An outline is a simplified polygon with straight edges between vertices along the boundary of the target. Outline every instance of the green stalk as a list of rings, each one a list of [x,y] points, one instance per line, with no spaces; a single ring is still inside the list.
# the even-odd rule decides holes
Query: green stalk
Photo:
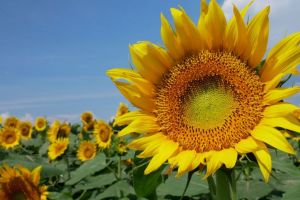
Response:
[[[233,169],[229,169],[221,168],[215,174],[215,179],[211,176],[210,175],[207,179],[211,195],[213,200],[237,200],[236,183],[235,174]]]

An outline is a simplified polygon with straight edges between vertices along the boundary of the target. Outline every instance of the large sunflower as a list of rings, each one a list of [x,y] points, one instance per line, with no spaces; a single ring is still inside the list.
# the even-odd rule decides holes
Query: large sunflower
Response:
[[[95,143],[94,142],[84,141],[82,142],[81,142],[77,152],[77,156],[79,160],[84,161],[90,160],[94,158],[96,155],[97,148]]]
[[[39,186],[40,176],[41,167],[38,167],[31,171],[21,166],[11,168],[7,165],[4,165],[0,170],[0,200],[13,200],[17,199],[32,200],[46,200],[48,194],[47,190],[47,186]]]
[[[68,147],[69,143],[69,139],[67,138],[59,138],[49,145],[48,150],[48,156],[50,160],[54,160],[58,157],[64,154]]]
[[[122,102],[120,103],[115,116],[116,118],[121,116],[129,112],[129,107],[128,109],[127,105]]]
[[[115,123],[119,125],[130,124],[119,133],[119,137],[134,132],[145,133],[128,146],[134,149],[144,151],[138,156],[143,158],[153,157],[145,171],[146,175],[157,169],[167,160],[173,167],[178,166],[178,176],[198,167],[201,163],[206,165],[206,177],[212,174],[224,164],[226,168],[234,168],[238,156],[253,152],[266,182],[271,171],[271,157],[267,147],[269,145],[288,153],[293,154],[294,150],[282,134],[276,127],[300,132],[300,124],[291,113],[297,108],[293,105],[281,101],[286,98],[299,92],[300,87],[278,88],[279,83],[286,75],[297,73],[296,67],[300,60],[300,32],[288,36],[272,48],[264,62],[262,62],[267,46],[269,27],[269,6],[262,10],[247,23],[243,19],[250,4],[240,11],[233,5],[234,16],[227,22],[219,5],[213,0],[208,5],[202,0],[202,10],[198,25],[194,24],[182,8],[178,9],[171,8],[171,13],[174,19],[175,31],[165,17],[161,14],[161,35],[166,49],[146,41],[131,45],[130,50],[132,60],[137,70],[123,69],[112,69],[107,72],[122,94],[134,105],[139,109],[117,118]]]
[[[37,117],[35,123],[35,129],[40,132],[44,131],[47,127],[47,120],[43,117]]]
[[[13,148],[19,144],[20,138],[20,130],[19,130],[15,128],[9,127],[5,127],[0,129],[0,143],[2,147],[7,148],[5,149]]]
[[[20,122],[18,129],[20,130],[20,132],[22,139],[29,140],[31,138],[32,132],[32,126],[31,122],[27,121],[28,122]]]
[[[100,148],[104,149],[107,148],[111,145],[111,138],[113,133],[111,127],[105,122],[101,120],[98,120],[95,125],[94,135],[96,142]]]

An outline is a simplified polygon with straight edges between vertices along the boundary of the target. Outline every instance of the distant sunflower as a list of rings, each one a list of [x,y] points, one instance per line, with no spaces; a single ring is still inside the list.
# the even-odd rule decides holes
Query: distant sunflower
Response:
[[[2,146],[7,149],[12,148],[18,145],[20,140],[20,130],[19,130],[15,128],[9,127],[5,127],[0,129],[0,140],[1,146]]]
[[[44,186],[39,186],[40,176],[41,167],[38,167],[31,171],[21,166],[11,168],[7,165],[4,165],[0,170],[0,199],[3,200],[46,200],[48,194],[47,190],[47,186],[43,185]]]
[[[0,117],[0,127],[2,125],[3,121],[3,119],[1,115]]]
[[[8,117],[5,121],[4,126],[8,127],[17,128],[20,122],[18,118],[13,116],[12,117]]]
[[[115,117],[119,117],[129,112],[129,110],[126,104],[125,104],[121,102],[119,105],[118,109],[116,113]]]
[[[97,143],[99,147],[104,149],[109,147],[111,143],[111,138],[113,133],[111,127],[105,122],[101,120],[98,120],[95,126],[94,135],[96,142]]]
[[[44,131],[46,129],[47,125],[47,120],[43,117],[37,117],[35,123],[35,129],[40,132]]]
[[[83,123],[87,123],[88,124],[93,122],[94,120],[93,113],[89,112],[83,112],[81,116],[81,119]]]
[[[28,122],[21,122],[19,125],[18,129],[20,130],[21,138],[27,140],[31,138],[32,132],[32,126],[31,122],[27,121]]]
[[[116,147],[117,148],[117,152],[122,155],[123,154],[127,152],[127,146],[125,141],[123,140],[119,140]]]
[[[95,143],[87,141],[82,141],[84,142],[81,142],[77,152],[77,156],[79,160],[84,161],[90,160],[94,158],[96,156],[96,152],[97,148]]]
[[[57,120],[55,120],[48,131],[48,137],[50,142],[54,142],[55,141],[59,138],[68,138],[70,134],[71,130],[71,128],[69,124],[68,123],[64,123],[62,124]]]
[[[264,62],[262,62],[267,46],[269,27],[269,6],[258,13],[246,24],[243,19],[250,4],[240,11],[233,5],[233,17],[227,22],[222,10],[215,0],[211,0],[209,4],[202,0],[202,10],[198,25],[195,25],[182,8],[178,9],[171,8],[175,29],[173,29],[165,17],[161,14],[161,35],[166,49],[147,41],[143,41],[130,46],[131,59],[137,70],[125,69],[112,69],[107,72],[122,94],[134,105],[140,110],[130,112],[116,119],[115,125],[129,125],[119,132],[119,137],[134,132],[145,133],[128,146],[134,149],[144,151],[138,156],[142,158],[153,157],[144,173],[149,174],[160,167],[164,162],[168,161],[172,168],[178,166],[178,175],[196,169],[201,163],[206,165],[206,177],[217,171],[223,164],[227,168],[234,168],[238,155],[253,153],[257,160],[265,181],[268,181],[272,166],[271,157],[266,144],[294,155],[294,150],[276,126],[300,133],[300,122],[291,114],[297,107],[289,103],[283,103],[282,100],[299,92],[300,87],[278,88],[280,81],[287,75],[297,73],[297,66],[300,60],[300,32],[288,36],[271,49]]]
[[[67,149],[69,144],[69,139],[67,138],[59,138],[49,145],[48,152],[48,156],[50,160],[54,160],[58,157],[64,154],[64,153]]]

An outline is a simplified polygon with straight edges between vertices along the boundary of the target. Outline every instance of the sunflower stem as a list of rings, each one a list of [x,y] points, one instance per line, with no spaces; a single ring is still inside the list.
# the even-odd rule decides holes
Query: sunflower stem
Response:
[[[122,171],[121,166],[122,156],[119,155],[118,166],[118,177],[120,181],[122,178]]]
[[[212,199],[215,200],[216,200],[216,185],[214,180],[212,176],[209,176],[207,179],[207,181],[208,183],[211,196]]]
[[[190,183],[192,176],[193,175],[195,171],[190,171],[188,174],[186,185],[180,199],[181,200],[183,199],[186,192]]]
[[[224,169],[220,169],[215,173],[216,179],[216,200],[221,200],[225,199],[232,200],[237,200],[236,186],[236,182],[234,170],[232,169],[226,169],[222,168]]]

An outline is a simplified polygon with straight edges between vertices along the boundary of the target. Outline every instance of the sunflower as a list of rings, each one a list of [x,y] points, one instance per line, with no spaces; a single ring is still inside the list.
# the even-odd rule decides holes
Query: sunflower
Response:
[[[71,130],[71,128],[69,124],[68,123],[64,123],[62,124],[57,120],[55,120],[48,131],[48,138],[50,142],[54,142],[55,141],[59,138],[68,138],[70,134]]]
[[[44,131],[46,129],[47,125],[47,120],[43,117],[37,117],[35,123],[35,129],[40,132]]]
[[[116,147],[117,152],[122,155],[127,152],[127,146],[125,141],[123,140],[119,140]]]
[[[83,112],[81,116],[81,119],[83,123],[87,123],[88,124],[94,121],[93,114],[94,113],[88,112]]]
[[[4,126],[8,127],[17,128],[20,122],[18,118],[13,116],[12,117],[8,117],[5,121]]]
[[[48,158],[49,156],[50,160],[54,160],[58,157],[62,155],[67,150],[69,143],[69,139],[67,138],[59,138],[49,145],[48,152]]]
[[[77,152],[77,156],[79,160],[84,161],[90,160],[94,158],[96,156],[96,152],[97,148],[95,143],[87,141],[82,141],[84,142],[81,142]]]
[[[111,138],[113,133],[111,127],[105,122],[101,120],[100,120],[96,122],[95,126],[94,135],[96,142],[97,143],[99,147],[104,149],[109,147],[111,143]]]
[[[118,109],[116,113],[115,117],[119,117],[129,112],[129,110],[126,104],[125,104],[121,102],[119,105]]]
[[[300,124],[292,113],[297,107],[289,103],[281,102],[286,98],[295,94],[300,91],[300,87],[278,88],[280,81],[287,75],[297,73],[296,67],[300,60],[300,32],[288,36],[271,49],[264,62],[262,62],[267,46],[269,27],[269,6],[258,13],[246,24],[243,19],[250,4],[240,11],[233,5],[234,16],[227,22],[219,5],[213,0],[208,5],[202,0],[202,11],[196,26],[182,8],[178,9],[171,8],[175,29],[173,29],[165,17],[161,14],[161,36],[166,48],[144,41],[129,46],[132,60],[137,70],[123,69],[111,69],[107,73],[121,92],[138,110],[130,112],[116,119],[115,124],[120,125],[130,124],[118,133],[119,137],[134,132],[144,133],[130,144],[129,148],[144,151],[138,156],[142,158],[153,157],[145,170],[145,174],[149,174],[159,168],[164,162],[168,161],[172,168],[178,166],[177,176],[195,169],[202,163],[206,166],[206,178],[217,171],[223,164],[227,168],[234,168],[238,155],[253,153],[257,160],[265,181],[268,181],[272,164],[267,144],[288,153],[294,154],[294,150],[280,131],[274,127],[300,132]]]
[[[0,140],[1,146],[2,146],[7,149],[12,148],[18,145],[20,140],[20,130],[19,130],[15,128],[9,127],[5,127],[0,129]]]
[[[83,112],[81,116],[81,120],[83,124],[83,129],[85,132],[90,131],[92,131],[94,128],[95,123],[93,113],[89,112]]]
[[[0,127],[2,125],[3,119],[1,115],[0,118]]]
[[[47,190],[47,186],[43,185],[44,186],[39,186],[41,166],[36,168],[31,171],[21,166],[14,167],[12,168],[5,164],[0,170],[0,200],[13,200],[17,199],[32,200],[46,200],[48,194]]]
[[[26,140],[30,139],[32,134],[32,126],[31,122],[27,121],[28,122],[22,122],[20,123],[18,128],[20,131],[21,137]]]

